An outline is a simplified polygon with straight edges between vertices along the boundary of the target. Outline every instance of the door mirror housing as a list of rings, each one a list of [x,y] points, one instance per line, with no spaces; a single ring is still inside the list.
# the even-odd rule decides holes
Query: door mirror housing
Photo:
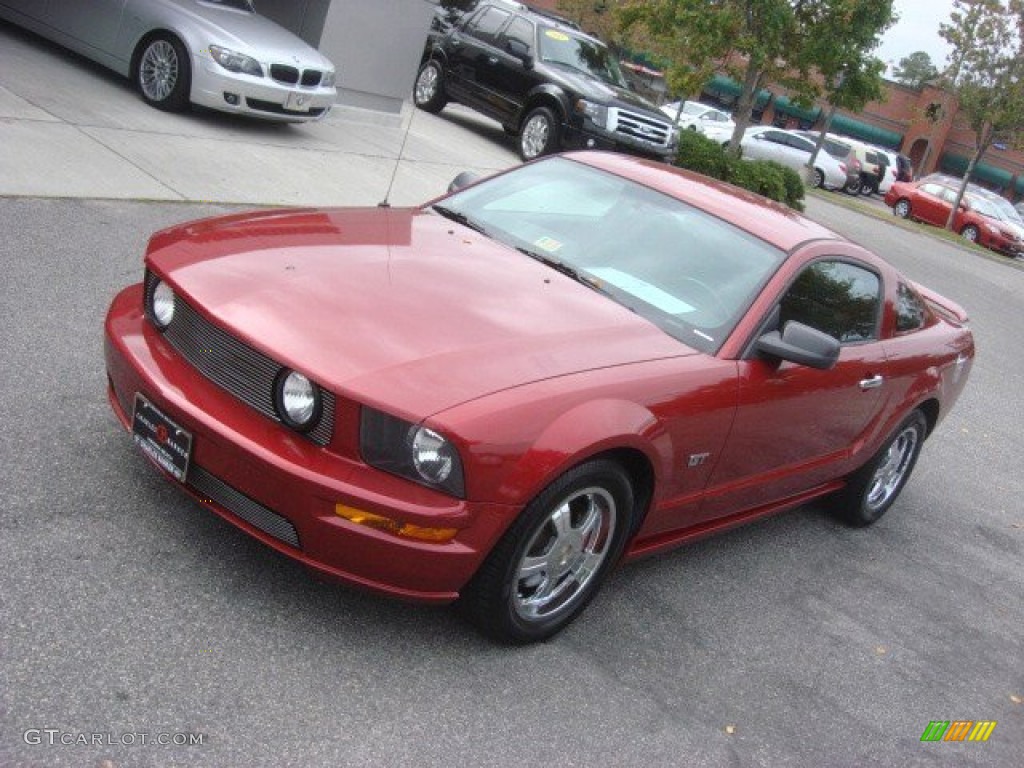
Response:
[[[506,43],[506,49],[510,54],[520,60],[526,69],[533,69],[534,61],[530,51],[529,46],[524,43],[520,40],[510,39]]]
[[[804,324],[794,321],[788,321],[781,332],[773,331],[760,336],[755,345],[755,350],[760,354],[767,357],[790,362],[821,370],[831,369],[838,360],[841,344],[836,338]]]

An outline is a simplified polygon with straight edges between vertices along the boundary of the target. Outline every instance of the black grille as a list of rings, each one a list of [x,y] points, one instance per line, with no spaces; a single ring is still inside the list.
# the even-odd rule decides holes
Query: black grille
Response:
[[[616,113],[615,124],[615,132],[661,146],[668,146],[672,132],[672,128],[670,124],[642,113],[619,109]]]
[[[273,102],[250,98],[246,98],[246,103],[248,107],[252,109],[276,114],[298,116],[310,116],[315,117],[324,113],[325,108],[311,108],[306,111],[284,109],[283,105]]]
[[[175,296],[175,316],[164,332],[165,337],[186,360],[208,379],[269,418],[280,422],[274,403],[275,382],[283,366],[271,358],[252,348],[204,318],[179,296]],[[333,431],[335,400],[333,393],[321,389],[322,405],[320,419],[314,428],[304,434],[318,444],[325,445],[329,442]],[[156,276],[147,270],[145,284],[147,315]]]
[[[188,471],[187,484],[201,496],[208,498],[267,534],[295,548],[301,548],[297,531],[287,519],[257,502],[221,480],[201,467],[193,464]]]
[[[322,77],[322,72],[319,70],[308,69],[303,71],[301,79],[301,85],[311,87],[317,86],[320,84]]]
[[[276,81],[288,84],[296,84],[299,80],[299,70],[293,66],[278,64],[272,64],[270,68],[271,76]]]

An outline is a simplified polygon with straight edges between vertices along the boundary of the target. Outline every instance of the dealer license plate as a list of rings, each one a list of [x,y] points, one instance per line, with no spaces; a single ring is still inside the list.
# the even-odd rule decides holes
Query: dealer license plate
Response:
[[[292,111],[308,112],[310,108],[312,100],[312,95],[300,92],[290,92],[285,103],[285,108]]]
[[[160,411],[141,394],[136,394],[135,398],[132,423],[132,432],[135,443],[160,466],[179,481],[184,482],[188,469],[192,437],[190,433],[177,425]]]

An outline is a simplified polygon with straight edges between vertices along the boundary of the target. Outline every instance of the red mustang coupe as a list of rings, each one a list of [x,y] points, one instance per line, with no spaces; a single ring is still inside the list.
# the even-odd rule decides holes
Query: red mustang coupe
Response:
[[[431,602],[461,601],[481,630],[507,642],[530,642],[554,635],[584,609],[614,564],[826,496],[854,526],[873,523],[892,505],[909,477],[924,441],[956,401],[968,378],[975,348],[963,309],[905,278],[877,256],[804,218],[752,194],[659,164],[617,155],[587,152],[547,158],[464,187],[423,207],[269,211],[192,222],[154,234],[146,254],[144,279],[113,299],[105,329],[110,404],[137,444],[167,476],[207,507],[258,539],[324,575],[394,596]]]

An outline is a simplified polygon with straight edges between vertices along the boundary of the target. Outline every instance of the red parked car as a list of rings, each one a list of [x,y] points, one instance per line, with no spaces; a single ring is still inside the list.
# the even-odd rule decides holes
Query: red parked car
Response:
[[[954,218],[953,229],[966,239],[1002,253],[1012,256],[1024,251],[1024,243],[1018,230],[1005,222],[991,202],[978,195],[969,193],[964,194],[958,215]],[[883,199],[893,210],[894,214],[903,218],[910,218],[939,227],[945,227],[959,191],[953,186],[930,178],[926,178],[916,182],[895,182]]]
[[[153,235],[145,256],[145,278],[113,299],[105,329],[109,400],[119,420],[158,467],[206,507],[275,549],[326,576],[393,596],[431,602],[461,601],[482,630],[502,640],[525,643],[553,635],[581,612],[614,565],[825,496],[854,526],[873,523],[892,505],[910,475],[923,443],[953,405],[967,381],[975,348],[963,309],[908,280],[881,259],[805,218],[749,193],[659,163],[589,151],[544,159],[467,186],[422,207],[264,211],[188,223]]]

